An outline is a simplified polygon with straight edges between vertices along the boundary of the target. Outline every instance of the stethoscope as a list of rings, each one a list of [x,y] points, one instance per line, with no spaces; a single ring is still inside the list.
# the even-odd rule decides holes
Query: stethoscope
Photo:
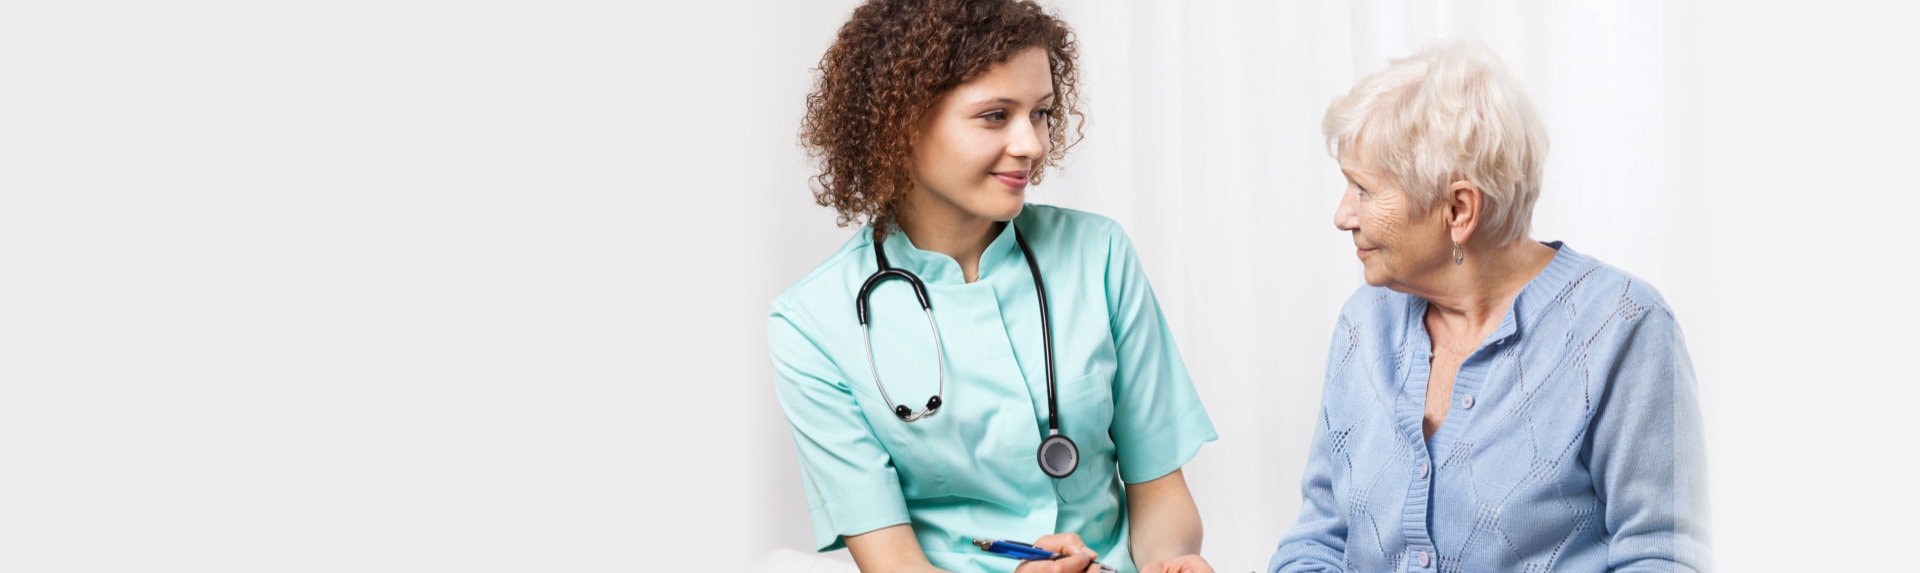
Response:
[[[863,341],[866,346],[867,359],[875,382],[888,406],[899,419],[909,423],[936,414],[941,406],[944,393],[945,356],[924,282],[908,271],[890,266],[881,243],[876,240],[874,247],[878,270],[865,281],[856,298],[858,319],[863,328]],[[870,292],[881,283],[892,278],[904,279],[912,286],[932,330],[939,362],[939,392],[927,401],[925,409],[917,413],[907,406],[894,404],[881,381],[873,356],[870,334],[868,301]],[[1051,332],[1046,293],[1038,264],[1017,226],[1014,230],[1015,239],[1030,269],[1038,298],[1043,339],[1047,385],[1049,436],[1042,441],[1037,453],[1038,463],[1043,472],[1054,478],[1065,478],[1077,469],[1078,456],[1077,445],[1059,431],[1055,390],[1055,378]]]

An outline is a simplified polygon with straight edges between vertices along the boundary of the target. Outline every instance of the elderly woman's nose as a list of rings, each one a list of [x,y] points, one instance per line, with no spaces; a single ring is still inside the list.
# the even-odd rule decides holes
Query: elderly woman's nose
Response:
[[[1337,229],[1344,231],[1350,231],[1357,228],[1358,219],[1353,192],[1342,193],[1340,202],[1334,214],[1334,224]]]

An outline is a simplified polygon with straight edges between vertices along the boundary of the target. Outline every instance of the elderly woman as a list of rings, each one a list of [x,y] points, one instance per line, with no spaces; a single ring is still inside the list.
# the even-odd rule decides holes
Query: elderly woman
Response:
[[[1400,60],[1365,78],[1327,111],[1322,129],[1348,183],[1333,222],[1353,238],[1366,282],[1344,306],[1332,337],[1321,409],[1303,482],[1302,512],[1270,561],[1269,571],[1690,571],[1706,568],[1705,499],[1697,399],[1690,361],[1673,311],[1651,285],[1560,243],[1529,240],[1529,219],[1541,186],[1547,139],[1540,120],[1513,81],[1482,51],[1446,45]]]

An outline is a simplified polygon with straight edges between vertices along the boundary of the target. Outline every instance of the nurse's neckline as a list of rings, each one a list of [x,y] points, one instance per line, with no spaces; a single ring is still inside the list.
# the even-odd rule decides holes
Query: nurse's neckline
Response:
[[[923,248],[903,226],[897,225],[884,241],[887,252],[894,266],[902,267],[918,275],[927,283],[956,283],[971,284],[979,282],[999,266],[1001,259],[1018,256],[1012,230],[1014,221],[998,221],[991,223],[990,231],[976,249],[951,249],[959,254],[938,248]],[[967,273],[961,257],[974,263],[972,273]]]

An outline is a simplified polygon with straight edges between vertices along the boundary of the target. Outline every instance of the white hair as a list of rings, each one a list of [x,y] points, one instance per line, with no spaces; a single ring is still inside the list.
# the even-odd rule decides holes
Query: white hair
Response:
[[[1408,57],[1391,60],[1388,66],[1361,79],[1349,92],[1330,106],[1322,122],[1330,153],[1337,158],[1364,150],[1371,163],[1409,195],[1415,216],[1423,216],[1442,203],[1445,191],[1453,181],[1464,179],[1480,188],[1484,200],[1477,231],[1491,236],[1497,246],[1527,238],[1533,209],[1540,190],[1548,141],[1542,122],[1517,84],[1491,54],[1478,46],[1454,44],[1430,47]]]

